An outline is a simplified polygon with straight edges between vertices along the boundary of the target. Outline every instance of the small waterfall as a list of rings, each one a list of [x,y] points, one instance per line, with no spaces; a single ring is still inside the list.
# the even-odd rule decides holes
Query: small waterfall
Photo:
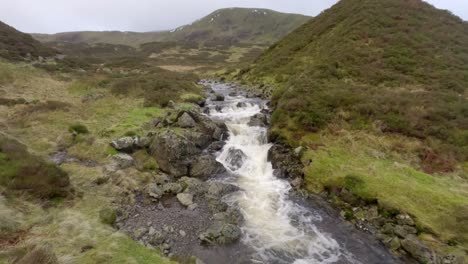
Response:
[[[273,173],[272,165],[266,158],[271,145],[266,140],[267,129],[263,127],[254,127],[247,124],[252,116],[261,112],[266,106],[266,102],[259,99],[252,99],[241,96],[228,96],[230,90],[227,86],[220,84],[213,84],[212,88],[217,92],[225,95],[225,102],[208,102],[209,114],[213,119],[221,120],[225,122],[229,130],[230,136],[217,158],[232,174],[233,182],[242,190],[230,196],[228,202],[239,207],[244,217],[245,221],[242,227],[243,235],[243,242],[254,249],[257,253],[252,261],[258,263],[357,263],[350,254],[345,252],[331,236],[318,230],[314,223],[321,221],[321,217],[289,199],[289,195],[291,188],[286,180],[276,178]]]

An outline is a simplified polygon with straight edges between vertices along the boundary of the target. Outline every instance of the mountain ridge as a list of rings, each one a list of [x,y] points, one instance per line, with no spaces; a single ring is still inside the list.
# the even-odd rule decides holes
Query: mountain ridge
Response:
[[[220,44],[243,43],[268,44],[272,44],[291,31],[307,21],[310,17],[303,15],[278,12],[270,9],[252,8],[225,8],[217,10],[204,17],[197,20],[190,24],[185,25],[169,30],[143,32],[121,31],[85,31],[65,32],[53,34],[48,34],[32,33],[33,37],[42,42],[66,41],[67,42],[85,42],[90,44],[103,43],[132,46],[137,47],[142,44],[152,42],[177,41],[184,41],[206,43],[215,45]],[[220,19],[220,23],[212,23]],[[269,28],[272,24],[275,28]],[[247,25],[244,23],[251,23]]]

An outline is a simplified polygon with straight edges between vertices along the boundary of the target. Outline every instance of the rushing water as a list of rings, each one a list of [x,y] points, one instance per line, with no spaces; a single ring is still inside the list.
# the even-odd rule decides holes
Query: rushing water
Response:
[[[299,264],[308,263],[376,263],[373,259],[361,262],[328,233],[320,231],[316,225],[322,221],[322,216],[294,201],[290,196],[291,187],[287,181],[274,176],[272,165],[266,158],[271,145],[266,141],[267,128],[248,125],[250,118],[267,108],[265,100],[247,98],[243,95],[228,95],[233,91],[228,85],[222,84],[208,83],[210,87],[218,93],[225,95],[225,102],[208,102],[209,114],[213,119],[224,121],[229,130],[229,138],[224,147],[217,155],[217,160],[222,163],[231,173],[231,182],[239,187],[241,191],[229,196],[227,202],[241,210],[245,220],[242,227],[243,236],[242,242],[255,251],[255,255],[250,258],[253,263],[295,263]],[[239,149],[244,154],[240,166],[232,166],[233,153],[239,154]],[[392,261],[388,262],[379,260],[379,263],[395,263]],[[364,255],[369,249],[363,248]],[[359,244],[359,242],[351,241],[351,243]]]

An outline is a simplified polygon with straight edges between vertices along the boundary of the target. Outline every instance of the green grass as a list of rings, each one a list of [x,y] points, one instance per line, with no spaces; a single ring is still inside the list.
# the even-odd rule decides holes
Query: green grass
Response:
[[[468,203],[468,182],[456,175],[441,177],[424,173],[412,167],[410,161],[412,144],[417,143],[403,139],[381,136],[377,137],[365,134],[346,136],[342,133],[341,137],[325,135],[315,142],[325,145],[316,151],[310,150],[303,155],[304,160],[312,160],[311,165],[305,168],[305,185],[308,190],[315,192],[322,192],[325,188],[336,187],[345,187],[361,198],[372,201],[377,200],[382,208],[396,209],[402,212],[406,212],[415,217],[421,228],[427,232],[434,234],[444,241],[457,241],[463,248],[468,248],[468,234],[465,228],[466,224],[466,207]],[[392,150],[396,144],[403,144],[403,154]]]

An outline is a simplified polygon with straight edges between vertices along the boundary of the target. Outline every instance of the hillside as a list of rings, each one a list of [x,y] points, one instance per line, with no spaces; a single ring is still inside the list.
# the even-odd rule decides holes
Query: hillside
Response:
[[[468,206],[466,190],[468,170],[468,91],[468,24],[448,12],[439,10],[422,1],[391,0],[387,1],[367,0],[342,0],[271,47],[251,67],[232,73],[244,82],[260,84],[264,93],[271,95],[274,108],[272,138],[306,148],[303,158],[307,162],[305,183],[308,189],[315,192],[345,188],[367,201],[377,201],[382,208],[393,208],[415,216],[424,231],[419,236],[430,234],[447,243],[468,248],[467,226]]]
[[[23,33],[18,31],[12,27],[0,21],[0,57],[8,60],[12,60],[16,61],[25,59],[29,56],[32,58],[38,58],[39,56],[46,57],[55,55],[57,53],[55,51],[49,48],[44,46],[38,41],[34,39],[28,34]]]
[[[176,29],[170,31],[150,32],[141,33],[135,32],[121,32],[117,31],[99,32],[72,32],[58,33],[53,35],[41,34],[32,34],[35,38],[42,42],[54,42],[58,41],[75,43],[84,42],[91,44],[100,43],[106,43],[118,45],[138,46],[144,43],[152,42],[171,41],[178,41],[195,42],[216,45],[221,45],[239,43],[272,44],[307,21],[309,17],[293,14],[287,14],[265,9],[230,8],[218,10],[207,16],[189,25],[182,26]]]

